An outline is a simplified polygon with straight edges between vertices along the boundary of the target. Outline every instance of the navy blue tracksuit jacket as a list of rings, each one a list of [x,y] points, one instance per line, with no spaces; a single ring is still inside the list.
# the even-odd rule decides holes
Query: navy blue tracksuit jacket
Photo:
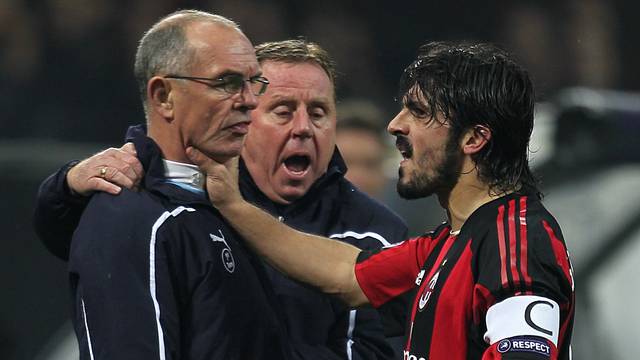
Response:
[[[344,178],[346,167],[336,149],[326,174],[316,181],[306,195],[289,205],[276,204],[262,194],[253,181],[242,161],[240,165],[240,187],[245,199],[259,206],[289,225],[300,230],[342,240],[364,249],[376,248],[403,240],[407,234],[406,226],[402,220],[385,207],[358,190]],[[266,270],[266,275],[270,280],[271,291],[275,292],[277,300],[275,312],[282,314],[283,323],[295,358],[306,359],[386,359],[392,357],[390,349],[385,340],[379,316],[372,308],[350,309],[331,297],[289,279],[267,265],[258,268]],[[44,243],[55,254],[65,260],[69,253],[68,240],[87,202],[70,195],[64,181],[69,165],[49,178],[42,184],[35,216],[36,229]],[[248,259],[255,260],[250,254],[246,254]],[[134,133],[144,130],[133,128]],[[401,329],[405,324],[397,324]]]
[[[118,196],[101,193],[93,196],[83,213],[72,240],[69,258],[69,269],[74,310],[74,325],[79,342],[81,359],[239,359],[287,359],[290,353],[273,291],[270,287],[261,262],[245,249],[234,232],[209,203],[204,193],[193,193],[164,182],[160,150],[155,143],[141,132],[132,138],[146,172],[143,189],[138,192],[125,190]]]

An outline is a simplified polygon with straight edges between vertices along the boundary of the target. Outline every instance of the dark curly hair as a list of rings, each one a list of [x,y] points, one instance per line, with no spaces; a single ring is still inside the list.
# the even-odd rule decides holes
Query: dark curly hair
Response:
[[[405,69],[400,81],[399,96],[405,104],[409,97],[425,100],[432,119],[437,119],[436,114],[441,113],[450,125],[454,139],[458,140],[464,132],[479,125],[487,127],[493,133],[487,145],[473,156],[480,178],[490,186],[491,191],[500,194],[512,191],[531,193],[543,197],[538,188],[538,181],[532,173],[528,163],[529,140],[533,129],[533,118],[535,99],[533,84],[527,71],[515,62],[508,53],[491,44],[462,42],[430,42],[420,47],[417,59]]]

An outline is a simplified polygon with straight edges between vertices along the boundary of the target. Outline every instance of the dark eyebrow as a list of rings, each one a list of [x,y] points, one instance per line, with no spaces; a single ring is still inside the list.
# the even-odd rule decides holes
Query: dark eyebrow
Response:
[[[414,99],[406,97],[403,101],[403,104],[406,108],[411,109],[420,109],[424,111],[428,110],[428,106]]]

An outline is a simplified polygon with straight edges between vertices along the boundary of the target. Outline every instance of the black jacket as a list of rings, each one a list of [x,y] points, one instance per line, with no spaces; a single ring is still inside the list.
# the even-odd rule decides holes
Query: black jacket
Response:
[[[117,197],[102,192],[93,196],[83,212],[72,240],[69,256],[69,269],[72,297],[74,301],[73,321],[80,348],[80,359],[239,359],[289,358],[292,353],[274,292],[268,283],[262,262],[247,251],[237,235],[210,204],[204,193],[193,193],[165,182],[160,149],[138,129],[131,137],[147,174],[140,192],[125,190]]]
[[[306,195],[289,205],[281,205],[271,201],[256,186],[243,163],[240,164],[240,187],[244,197],[294,228],[307,232],[339,239],[364,249],[374,248],[404,240],[408,232],[403,221],[384,206],[358,190],[344,178],[346,167],[339,153],[336,149],[326,173],[316,181]],[[384,339],[379,317],[375,310],[368,308],[350,310],[336,300],[315,290],[291,280],[267,266],[267,273],[270,278],[284,316],[288,333],[299,357],[310,359],[374,359],[391,357],[390,349]],[[40,237],[51,252],[64,259],[68,253],[68,239],[73,231],[83,207],[83,202],[69,194],[65,180],[68,165],[48,179],[42,184],[35,216],[36,229]]]

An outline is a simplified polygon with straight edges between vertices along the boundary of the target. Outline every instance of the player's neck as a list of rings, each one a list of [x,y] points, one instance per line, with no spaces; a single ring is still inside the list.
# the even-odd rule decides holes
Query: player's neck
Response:
[[[156,120],[156,124],[152,123],[148,126],[147,136],[154,140],[161,150],[164,159],[187,164],[192,164],[192,161],[187,157],[182,139],[179,132],[174,129],[172,129],[170,124],[160,122],[161,121]]]
[[[456,231],[460,230],[466,221],[473,212],[483,205],[499,197],[491,193],[488,185],[478,179],[474,170],[470,173],[464,173],[460,177],[458,182],[446,197],[446,199],[441,199],[441,204],[447,211],[450,223],[452,227],[452,231]]]

